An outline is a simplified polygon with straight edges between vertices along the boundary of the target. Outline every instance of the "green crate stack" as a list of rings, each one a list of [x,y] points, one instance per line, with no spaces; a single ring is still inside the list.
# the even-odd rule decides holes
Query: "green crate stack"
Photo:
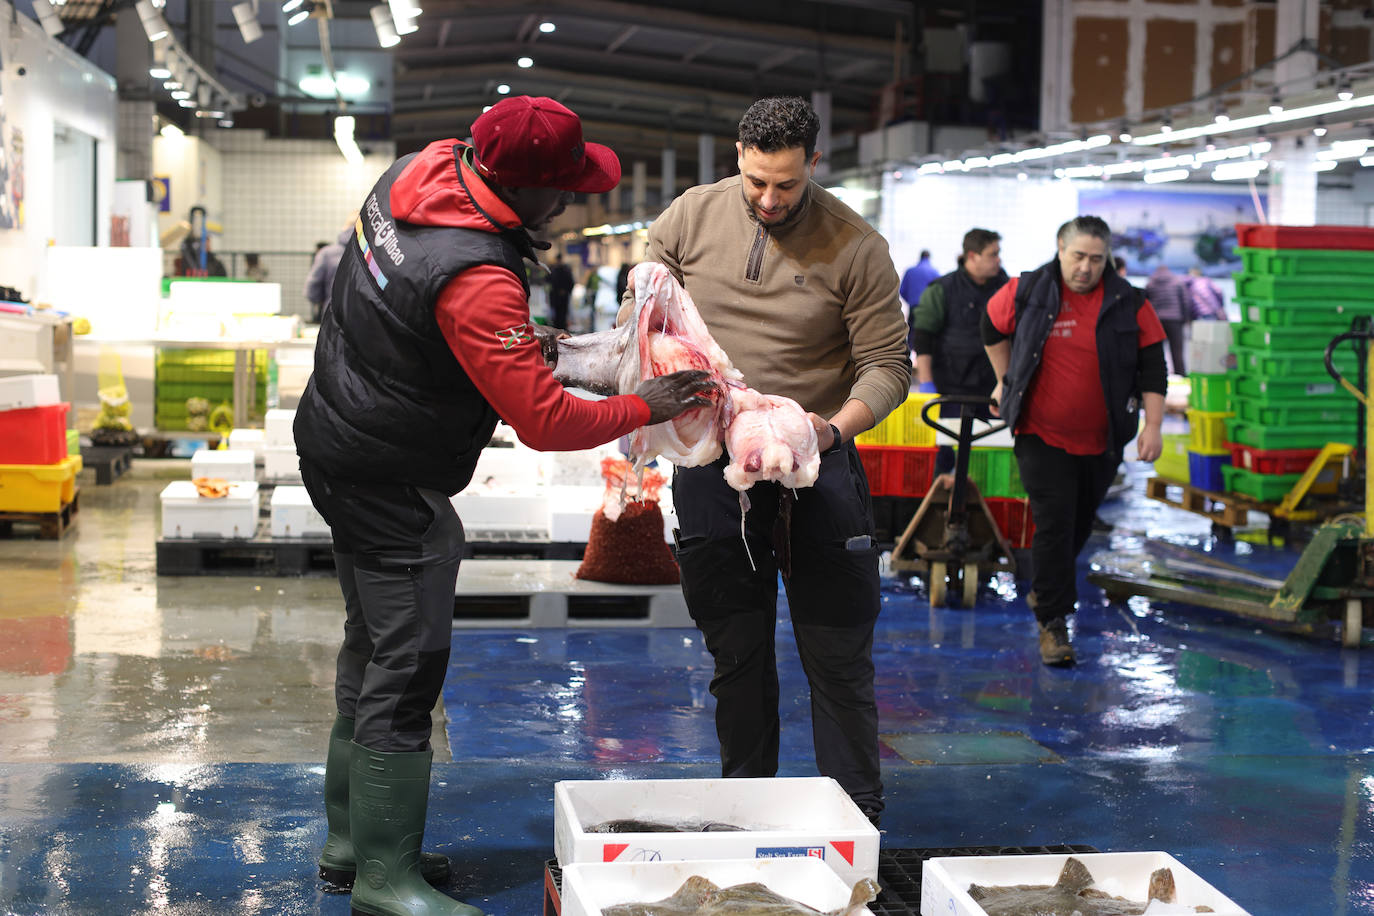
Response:
[[[970,449],[969,477],[978,487],[981,494],[986,497],[1013,498],[1027,498],[1019,474],[1019,467],[1011,448],[1001,447],[974,447]]]
[[[155,361],[155,425],[159,430],[176,431],[188,429],[187,399],[197,397],[207,400],[212,410],[221,404],[233,404],[234,352],[225,350],[169,349],[158,351]],[[266,415],[267,351],[255,351],[254,356],[254,409],[258,415]]]
[[[1208,412],[1230,412],[1231,375],[1227,373],[1220,374],[1190,373],[1189,378],[1190,387],[1189,406],[1197,410]]]

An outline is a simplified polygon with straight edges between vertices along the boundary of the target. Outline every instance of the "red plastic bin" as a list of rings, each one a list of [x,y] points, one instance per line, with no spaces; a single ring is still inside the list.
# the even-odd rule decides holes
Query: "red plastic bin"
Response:
[[[1231,463],[1235,467],[1262,474],[1288,474],[1305,472],[1314,458],[1318,455],[1321,449],[1272,449],[1266,450],[1233,443],[1226,443],[1231,453]]]
[[[1028,499],[985,497],[984,501],[1002,533],[1013,548],[1025,548],[1031,545],[1035,528]]]
[[[70,404],[62,403],[53,405],[0,411],[0,464],[19,465],[55,465],[67,458],[66,419]]]
[[[867,476],[871,494],[877,496],[922,497],[929,491],[932,480],[937,449],[932,447],[892,446],[867,446],[861,445],[857,448]]]
[[[1251,248],[1347,250],[1374,251],[1374,228],[1350,226],[1291,226],[1248,224],[1236,224],[1237,246]]]

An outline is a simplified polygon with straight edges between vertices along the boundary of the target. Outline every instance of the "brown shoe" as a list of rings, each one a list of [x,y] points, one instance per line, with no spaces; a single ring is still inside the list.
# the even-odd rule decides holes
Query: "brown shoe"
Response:
[[[1039,649],[1042,662],[1048,666],[1064,667],[1076,664],[1073,648],[1070,644],[1066,621],[1061,617],[1047,624],[1043,623],[1039,625]]]

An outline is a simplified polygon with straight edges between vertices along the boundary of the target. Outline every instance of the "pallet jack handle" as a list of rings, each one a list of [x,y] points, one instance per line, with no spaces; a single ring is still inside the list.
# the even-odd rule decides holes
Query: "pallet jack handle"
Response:
[[[1335,337],[1328,343],[1324,355],[1324,362],[1327,372],[1361,403],[1368,409],[1371,403],[1365,392],[1361,390],[1340,374],[1334,365],[1333,356],[1338,345],[1348,340],[1364,341],[1366,346],[1370,340],[1374,340],[1374,328],[1370,327],[1369,318],[1355,318],[1352,324],[1352,329]]]
[[[946,428],[930,417],[931,408],[947,403],[976,406],[991,405],[997,404],[992,398],[985,396],[963,395],[939,395],[923,404],[921,410],[921,418],[927,425],[944,434],[959,441],[961,446],[968,444],[1001,431],[1006,427],[1005,423],[991,423],[987,429],[972,434],[970,426],[970,436],[966,444],[962,439],[963,430],[956,432]]]
[[[1341,375],[1334,365],[1333,356],[1338,345],[1347,340],[1356,341],[1357,351],[1363,360],[1359,365],[1362,384],[1368,384],[1368,380],[1374,379],[1374,348],[1368,345],[1374,338],[1374,330],[1368,317],[1362,316],[1353,319],[1351,330],[1336,336],[1328,343],[1324,355],[1326,371],[1365,407],[1365,425],[1356,429],[1364,434],[1357,436],[1364,461],[1365,491],[1365,537],[1374,539],[1374,475],[1371,471],[1368,448],[1374,441],[1374,407],[1368,394]]]

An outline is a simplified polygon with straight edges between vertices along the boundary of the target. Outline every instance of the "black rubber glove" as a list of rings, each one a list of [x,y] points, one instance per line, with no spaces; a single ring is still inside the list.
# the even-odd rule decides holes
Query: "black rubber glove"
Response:
[[[572,336],[565,330],[542,324],[532,323],[531,327],[533,336],[540,346],[542,357],[550,369],[555,368],[558,360],[558,350],[556,341],[561,338],[567,338]]]
[[[716,387],[706,370],[684,370],[642,381],[633,392],[648,404],[651,412],[648,426],[668,421],[691,409],[710,406],[711,400],[705,395]]]

